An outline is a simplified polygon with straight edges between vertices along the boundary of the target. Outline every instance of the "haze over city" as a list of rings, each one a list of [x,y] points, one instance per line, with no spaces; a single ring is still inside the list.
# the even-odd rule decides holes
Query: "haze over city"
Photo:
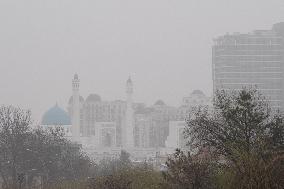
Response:
[[[96,93],[106,100],[125,99],[125,82],[131,75],[134,85],[134,101],[152,104],[160,98],[170,105],[179,105],[182,98],[196,89],[203,90],[208,97],[212,95],[211,49],[213,38],[229,33],[238,32],[247,33],[257,29],[270,29],[273,24],[284,20],[284,0],[267,0],[243,0],[198,1],[189,0],[173,1],[166,0],[122,1],[111,0],[107,1],[67,0],[58,1],[50,0],[45,2],[37,1],[31,1],[1,0],[0,5],[0,21],[1,25],[0,36],[0,84],[1,88],[0,99],[0,104],[11,104],[32,110],[34,120],[38,122],[45,111],[58,102],[61,107],[66,108],[68,100],[72,93],[71,83],[74,73],[78,73],[81,81],[80,94],[85,97],[91,93]]]
[[[284,0],[106,0],[0,0],[0,189],[222,189],[279,189],[284,187]]]

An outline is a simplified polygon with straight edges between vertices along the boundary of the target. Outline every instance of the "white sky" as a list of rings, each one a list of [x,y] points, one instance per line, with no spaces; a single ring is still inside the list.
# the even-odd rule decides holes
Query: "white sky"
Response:
[[[65,108],[71,93],[71,79],[76,71],[81,79],[81,94],[85,99],[89,93],[98,93],[104,100],[124,99],[125,81],[131,75],[135,85],[135,100],[141,102],[152,104],[158,99],[163,99],[168,105],[178,105],[182,97],[189,94],[193,89],[200,89],[210,96],[212,92],[211,65],[211,51],[212,39],[227,32],[249,32],[256,29],[270,29],[274,23],[284,21],[284,0],[122,0],[0,0],[0,104],[10,104],[31,109],[35,120],[39,120],[44,112],[56,103]]]

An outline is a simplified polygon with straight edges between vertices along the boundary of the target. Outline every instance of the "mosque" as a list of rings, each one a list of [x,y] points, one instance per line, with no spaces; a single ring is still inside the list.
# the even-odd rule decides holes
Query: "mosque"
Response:
[[[62,127],[65,133],[67,138],[82,145],[82,148],[93,157],[106,156],[116,156],[122,149],[128,151],[134,157],[158,156],[156,154],[168,154],[173,152],[177,148],[184,148],[186,143],[183,131],[186,125],[185,120],[192,108],[198,106],[211,106],[211,98],[204,95],[203,91],[197,90],[193,91],[188,97],[184,97],[179,107],[168,106],[161,100],[156,101],[155,105],[147,106],[143,103],[137,103],[133,101],[133,83],[130,77],[126,82],[125,100],[105,101],[97,94],[90,94],[85,100],[80,94],[80,81],[78,75],[75,74],[72,81],[72,95],[69,99],[66,111],[58,106],[57,104],[46,112],[43,116],[41,126],[45,128],[52,127]]]

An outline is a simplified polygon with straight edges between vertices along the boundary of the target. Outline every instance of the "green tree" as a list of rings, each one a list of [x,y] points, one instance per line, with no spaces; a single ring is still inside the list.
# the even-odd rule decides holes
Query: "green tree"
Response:
[[[214,110],[212,111],[206,108],[200,109],[190,115],[186,132],[190,139],[189,143],[192,149],[201,149],[205,147],[219,156],[219,163],[223,163],[227,171],[226,176],[231,175],[232,183],[230,187],[235,188],[283,188],[283,164],[281,165],[283,161],[283,123],[283,119],[279,112],[271,110],[266,99],[255,90],[248,90],[244,89],[237,92],[231,93],[223,91],[217,92],[214,101]],[[277,169],[281,169],[282,171],[277,173]]]

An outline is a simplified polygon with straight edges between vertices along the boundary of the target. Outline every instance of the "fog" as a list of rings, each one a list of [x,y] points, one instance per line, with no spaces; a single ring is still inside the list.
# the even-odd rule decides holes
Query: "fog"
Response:
[[[247,33],[256,29],[270,29],[273,24],[284,20],[284,0],[214,0],[145,0],[141,1],[121,0],[79,0],[51,0],[45,1],[33,0],[0,0],[0,104],[10,104],[31,109],[35,120],[40,120],[43,113],[57,102],[65,109],[68,99],[72,94],[71,81],[74,73],[78,73],[81,81],[80,93],[84,98],[90,93],[98,93],[104,100],[125,99],[125,82],[130,75],[134,84],[134,101],[152,104],[158,99],[163,99],[168,105],[178,105],[182,97],[188,95],[193,89],[202,89],[209,97],[212,93],[211,53],[212,39],[227,32],[231,33],[236,32]]]

